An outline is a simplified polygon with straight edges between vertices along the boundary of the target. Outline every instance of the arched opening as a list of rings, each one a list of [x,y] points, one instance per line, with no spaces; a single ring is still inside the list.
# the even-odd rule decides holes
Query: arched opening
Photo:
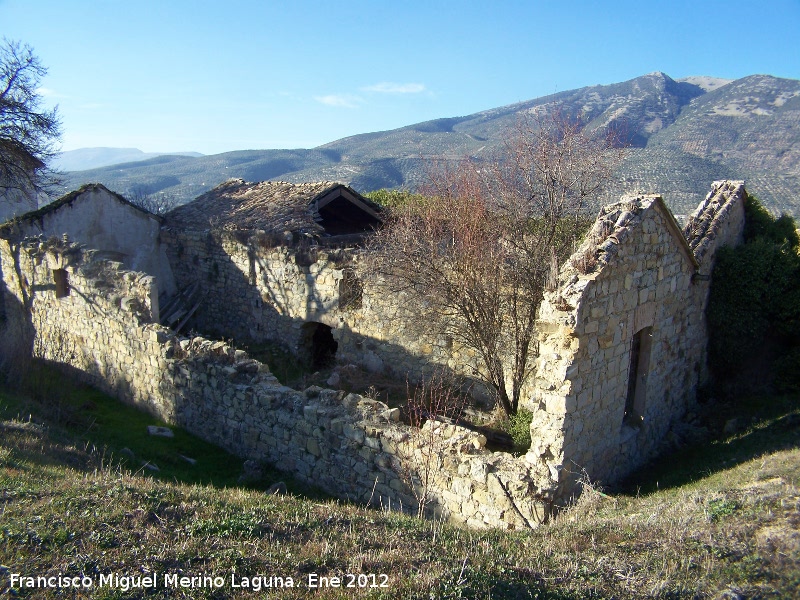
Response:
[[[338,348],[338,342],[334,339],[331,327],[321,323],[315,322],[311,322],[303,325],[303,332],[301,344],[301,351],[314,371],[334,365],[336,352]]]

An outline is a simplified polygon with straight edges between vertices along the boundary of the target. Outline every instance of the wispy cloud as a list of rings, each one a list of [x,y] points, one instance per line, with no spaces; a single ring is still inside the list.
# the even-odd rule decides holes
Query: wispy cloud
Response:
[[[318,96],[314,97],[316,101],[329,106],[349,108],[356,108],[364,102],[360,97],[348,94],[341,95],[331,94],[332,95]]]
[[[369,92],[396,94],[414,94],[426,91],[425,85],[420,83],[405,83],[405,84],[390,82],[381,82],[373,85],[362,87],[362,91]]]
[[[35,90],[40,96],[48,98],[54,98],[56,99],[61,98],[65,98],[67,97],[49,88],[43,87],[39,87]]]

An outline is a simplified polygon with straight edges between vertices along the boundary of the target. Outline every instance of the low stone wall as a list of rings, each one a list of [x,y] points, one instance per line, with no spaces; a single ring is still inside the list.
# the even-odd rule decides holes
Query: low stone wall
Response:
[[[556,486],[548,471],[541,473],[525,459],[486,450],[483,435],[458,427],[429,421],[421,430],[397,422],[399,412],[379,402],[351,394],[312,387],[302,392],[281,386],[265,366],[223,342],[214,342],[201,337],[183,338],[153,322],[147,303],[157,285],[149,276],[124,270],[119,264],[95,259],[79,250],[56,252],[28,239],[18,250],[21,279],[7,283],[10,293],[19,299],[16,319],[29,319],[37,330],[33,348],[41,356],[73,367],[86,381],[169,422],[180,426],[242,457],[266,461],[334,495],[360,503],[415,512],[421,500],[426,512],[474,527],[524,528],[537,525],[548,516]],[[69,295],[57,297],[52,268],[67,270],[70,287]],[[0,243],[5,274],[15,251],[5,242]]]

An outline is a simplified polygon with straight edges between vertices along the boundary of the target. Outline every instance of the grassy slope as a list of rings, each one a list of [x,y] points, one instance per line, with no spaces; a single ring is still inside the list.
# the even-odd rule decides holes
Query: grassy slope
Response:
[[[261,597],[265,594],[231,589],[230,574],[293,576],[297,584],[309,574],[387,573],[389,587],[353,594],[353,590],[284,589],[269,597],[459,598],[712,597],[793,597],[800,584],[800,414],[797,399],[764,398],[744,403],[736,413],[742,426],[739,432],[679,453],[642,471],[624,490],[607,496],[588,489],[577,506],[561,515],[552,525],[526,532],[476,532],[363,508],[307,494],[272,496],[236,485],[242,462],[180,431],[173,440],[155,440],[137,433],[153,421],[94,392],[78,388],[54,408],[8,394],[0,395],[0,562],[0,596],[7,591],[9,573],[68,574],[214,573],[227,579],[220,589],[92,590],[91,598],[200,598]],[[161,472],[131,471],[113,460],[123,443],[141,460],[157,462]],[[16,590],[19,598],[74,597],[69,593]],[[179,451],[199,460],[194,471],[171,459]],[[129,437],[102,451],[95,450],[123,433]],[[266,475],[265,486],[274,481],[275,473]],[[718,412],[720,423],[729,416]]]

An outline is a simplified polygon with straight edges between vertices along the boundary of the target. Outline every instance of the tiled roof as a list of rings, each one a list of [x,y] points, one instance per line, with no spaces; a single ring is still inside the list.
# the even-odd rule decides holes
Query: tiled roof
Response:
[[[169,212],[166,216],[166,226],[192,230],[222,229],[259,230],[276,233],[282,233],[287,231],[320,236],[325,234],[317,206],[318,202],[339,190],[352,196],[375,212],[380,211],[379,207],[343,184],[334,182],[321,182],[296,184],[284,182],[266,182],[252,183],[239,179],[231,179],[192,201]]]
[[[713,181],[711,191],[690,216],[683,231],[689,245],[698,261],[702,260],[709,248],[713,246],[715,235],[726,218],[726,212],[732,209],[735,200],[744,200],[746,193],[744,186],[744,181],[729,180]]]

